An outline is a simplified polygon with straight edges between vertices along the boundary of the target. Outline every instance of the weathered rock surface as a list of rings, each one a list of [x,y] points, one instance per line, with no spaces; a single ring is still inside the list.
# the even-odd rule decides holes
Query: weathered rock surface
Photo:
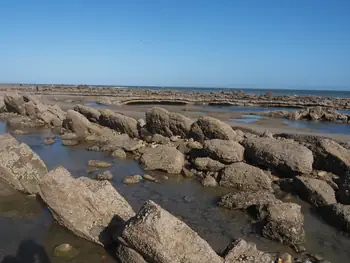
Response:
[[[264,171],[258,168],[242,162],[238,162],[240,163],[235,163],[228,166],[223,169],[221,173],[219,183],[221,186],[235,188],[239,190],[246,191],[254,191],[265,190],[272,191],[271,181],[267,174],[264,173]]]
[[[135,184],[139,183],[142,179],[142,176],[140,175],[129,175],[131,176],[127,176],[123,179],[123,183],[126,184]]]
[[[269,263],[274,262],[274,258],[269,254],[261,251],[257,249],[255,244],[249,243],[244,240],[240,239],[233,241],[226,249],[224,253],[224,259],[225,259],[224,263],[260,263]]]
[[[279,202],[274,195],[274,194],[269,191],[258,191],[254,192],[246,192],[230,193],[222,197],[218,204],[223,207],[230,209],[245,209],[251,206],[256,205],[264,205],[276,202]]]
[[[4,97],[4,103],[6,106],[7,111],[10,112],[16,113],[21,115],[25,115],[25,108],[24,106],[25,102],[23,98],[19,93],[15,92],[10,92],[12,93],[6,93],[6,95]]]
[[[128,134],[131,137],[138,137],[138,132],[137,121],[133,118],[117,113],[107,109],[105,110],[101,110],[101,114],[99,119],[99,123],[104,126],[108,127],[117,131]]]
[[[245,147],[245,158],[251,163],[265,166],[283,173],[281,175],[291,176],[291,175],[305,174],[312,173],[313,155],[309,149],[295,142],[287,140],[279,140],[267,138],[246,138],[243,143]]]
[[[326,108],[318,106],[316,107],[310,107],[305,109],[301,109],[297,111],[290,114],[290,119],[295,120],[302,120],[302,119],[318,121],[327,121],[348,122],[349,118],[348,116],[337,111],[333,108]]]
[[[84,177],[74,179],[67,170],[62,167],[58,167],[48,173],[40,182],[40,196],[49,207],[55,219],[63,226],[69,229],[76,235],[96,243],[105,245],[111,240],[109,234],[106,228],[119,227],[135,214],[132,208],[127,202],[114,188],[108,181],[97,181]]]
[[[122,149],[115,149],[117,150],[113,151],[111,155],[116,158],[121,159],[126,159],[127,156],[126,155],[125,151]]]
[[[182,115],[178,113],[173,113],[166,110],[158,107],[154,107],[146,112],[146,122],[147,130],[152,134],[156,133],[160,134],[164,136],[170,137],[174,135],[178,135],[182,137],[186,137],[190,130],[192,123],[193,125],[193,120]]]
[[[6,106],[4,102],[4,99],[1,95],[0,98],[0,113],[2,113],[6,111],[7,111]]]
[[[148,262],[167,263],[202,263],[206,262],[215,263],[223,263],[223,259],[217,255],[207,242],[200,237],[200,236],[184,223],[152,201],[147,201],[140,210],[137,215],[128,221],[120,237],[126,242],[126,244],[130,247],[142,255]]]
[[[63,127],[71,131],[77,135],[79,137],[85,137],[90,134],[101,134],[102,132],[100,128],[95,124],[91,123],[87,118],[78,112],[73,110],[68,110],[67,113],[66,118],[63,122]]]
[[[233,130],[231,126],[217,119],[207,116],[201,116],[197,121],[192,124],[188,137],[195,139],[196,141],[203,142],[204,140],[213,139],[231,140],[235,140],[236,136],[236,132]]]
[[[160,145],[159,147],[145,149],[140,161],[145,170],[161,170],[167,172],[171,174],[179,174],[184,166],[184,156],[181,152],[174,148],[169,146]]]
[[[206,157],[199,157],[194,160],[194,164],[197,169],[203,171],[208,171],[217,172],[221,170],[226,166],[218,161],[210,159],[212,158]]]
[[[243,160],[244,156],[244,147],[237,142],[228,140],[213,139],[211,140],[206,140],[204,143],[204,151],[213,159],[220,161],[220,162],[228,164],[236,162],[240,162]]]
[[[276,202],[260,207],[259,213],[259,217],[265,221],[265,224],[262,229],[262,234],[264,237],[279,241],[279,242],[290,245],[296,245],[304,243],[305,239],[304,222],[304,217],[301,211],[301,207],[294,203],[290,203]]]
[[[39,183],[41,179],[47,172],[46,166],[36,153],[33,152],[28,145],[19,142],[13,137],[9,133],[4,135],[0,135],[0,178],[12,186],[19,191],[30,194],[36,194],[39,190]]]
[[[113,175],[110,171],[106,170],[108,171],[104,171],[103,173],[97,175],[96,178],[98,180],[109,180],[109,181],[113,179]]]
[[[350,232],[350,205],[345,205],[341,204],[337,203],[339,204],[334,204],[323,207],[319,209],[319,212],[324,220],[330,224],[346,232]]]
[[[335,193],[332,187],[325,182],[325,181],[312,178],[303,177],[299,176],[294,178],[294,185],[300,197],[305,200],[317,207],[320,207],[325,205],[329,205],[337,202],[335,197]]]
[[[83,105],[76,105],[78,106],[74,107],[74,110],[78,112],[84,116],[90,121],[95,123],[99,123],[99,119],[101,114],[97,109]]]
[[[218,184],[215,178],[211,176],[206,176],[201,182],[203,186],[208,187],[216,187]]]
[[[116,251],[116,256],[119,261],[117,262],[122,263],[147,263],[141,255],[134,250],[128,247],[121,244],[119,244]]]
[[[107,161],[93,160],[89,160],[88,162],[88,166],[92,167],[101,168],[108,168],[112,166],[112,163],[106,162]]]

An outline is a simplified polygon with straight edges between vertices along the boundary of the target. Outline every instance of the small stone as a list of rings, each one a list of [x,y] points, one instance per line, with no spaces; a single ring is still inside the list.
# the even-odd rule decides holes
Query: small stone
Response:
[[[157,179],[152,176],[148,174],[144,174],[143,178],[146,180],[157,183],[159,181]]]
[[[15,135],[25,135],[29,133],[26,131],[20,130],[16,130],[12,133]]]
[[[50,140],[53,140],[57,137],[54,135],[50,135],[52,136],[45,136],[44,139],[48,140],[52,139]]]
[[[292,263],[292,256],[290,254],[286,253],[282,254],[280,258],[282,263]]]
[[[73,246],[69,244],[65,243],[66,244],[62,244],[56,247],[55,246],[54,253],[56,257],[61,257],[67,259],[71,259],[78,255],[79,253],[77,249],[73,248]]]
[[[46,140],[42,143],[46,145],[51,145],[55,143],[56,142],[52,139],[47,139],[49,140]]]
[[[135,184],[139,183],[142,179],[142,176],[140,175],[134,175],[130,176],[126,176],[123,180],[123,183],[126,184]]]
[[[89,174],[93,173],[99,170],[98,168],[94,167],[89,167],[87,171],[88,175]]]
[[[92,167],[101,168],[109,168],[113,165],[111,163],[103,161],[95,160],[89,160],[88,162],[88,166]]]
[[[67,146],[74,146],[79,144],[79,141],[77,140],[62,140],[62,145]]]
[[[171,142],[175,142],[179,140],[179,137],[177,136],[171,136],[170,139]]]
[[[203,186],[210,187],[216,187],[218,184],[216,180],[212,176],[208,176],[204,178],[201,183],[202,183]]]
[[[100,151],[100,150],[99,146],[95,145],[95,146],[88,147],[87,150],[90,151]]]
[[[111,155],[116,158],[121,159],[126,159],[126,154],[124,150],[122,149],[118,149],[114,151]]]
[[[182,171],[182,175],[187,178],[194,176],[193,175],[193,173],[187,169],[185,168],[183,168]]]
[[[113,176],[111,172],[110,171],[106,171],[101,174],[98,174],[96,177],[97,180],[112,180],[113,178]]]
[[[323,177],[327,175],[327,172],[325,171],[320,171],[316,174],[320,177]]]
[[[168,176],[164,175],[161,177],[165,180],[168,180],[170,178]]]

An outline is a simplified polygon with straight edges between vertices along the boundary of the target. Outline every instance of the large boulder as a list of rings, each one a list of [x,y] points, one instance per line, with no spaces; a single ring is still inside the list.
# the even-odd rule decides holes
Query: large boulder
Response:
[[[29,194],[36,194],[39,190],[39,183],[41,179],[47,172],[46,166],[39,156],[30,149],[28,145],[19,142],[13,137],[9,133],[4,135],[0,135],[0,178],[5,181],[16,189],[22,192]]]
[[[230,164],[236,162],[240,162],[243,160],[244,156],[244,147],[237,142],[228,140],[214,139],[210,140],[206,140],[204,143],[204,147],[203,149],[208,155],[208,156],[223,163]]]
[[[201,116],[197,121],[192,124],[191,129],[188,136],[191,137],[197,141],[203,142],[204,140],[213,139],[231,140],[235,140],[237,135],[235,131],[233,130],[231,126],[219,120],[212,117],[206,116]]]
[[[66,115],[64,111],[62,111],[60,107],[56,105],[49,105],[43,104],[36,99],[34,97],[33,100],[29,101],[25,103],[26,115],[31,118],[33,119],[37,119],[42,120],[45,124],[50,125],[55,127],[59,127],[62,126],[63,120],[65,119],[65,115]]]
[[[76,105],[78,106],[74,107],[74,110],[85,116],[88,120],[95,123],[99,123],[99,119],[101,114],[97,109],[83,105]]]
[[[305,242],[305,232],[303,227],[304,225],[304,217],[301,211],[301,206],[294,203],[290,203],[276,202],[270,204],[259,207],[259,218],[263,219],[264,225],[262,229],[262,234],[264,237],[272,239],[288,245],[297,245],[301,244]]]
[[[147,201],[140,210],[137,215],[128,221],[120,237],[127,245],[135,250],[143,256],[148,262],[167,263],[201,263],[205,262],[216,263],[223,263],[223,259],[217,255],[207,242],[200,237],[200,236],[184,223],[152,201]]]
[[[281,175],[290,176],[301,174],[308,174],[312,172],[313,156],[312,152],[307,148],[294,141],[286,140],[280,140],[268,138],[246,138],[243,143],[245,147],[245,158],[251,163],[268,167],[282,173]]]
[[[176,135],[178,135],[182,137],[186,137],[190,130],[192,123],[193,125],[193,120],[182,115],[178,113],[174,113],[158,107],[154,107],[146,112],[146,125],[147,129],[151,134],[155,134],[155,133],[163,135],[169,137]]]
[[[226,249],[224,253],[224,255],[225,263],[251,263],[255,262],[260,263],[269,263],[274,262],[274,258],[269,254],[261,251],[257,249],[255,244],[249,243],[244,240],[240,239],[233,241]]]
[[[335,193],[332,187],[322,180],[300,176],[294,178],[294,185],[300,197],[305,200],[317,207],[328,205],[332,204],[337,202],[335,197]]]
[[[244,192],[230,193],[225,195],[221,198],[219,202],[219,206],[224,207],[230,209],[245,209],[251,206],[256,205],[266,205],[271,203],[278,202],[278,200],[274,195],[274,194],[269,191],[267,191],[261,190],[263,191],[249,192]]]
[[[4,101],[4,103],[6,106],[7,111],[10,112],[16,113],[21,115],[25,115],[25,108],[24,106],[25,102],[23,98],[19,93],[15,92],[13,92],[5,94]]]
[[[264,173],[264,171],[258,168],[242,162],[238,162],[240,163],[235,163],[228,166],[223,169],[220,175],[220,179],[219,183],[221,186],[234,188],[239,190],[246,191],[254,191],[265,190],[272,191],[271,181],[267,174]]]
[[[145,149],[143,154],[140,160],[140,162],[145,170],[161,170],[171,174],[179,174],[184,166],[184,155],[174,147],[160,145],[155,148],[149,148]]]
[[[111,241],[113,232],[120,227],[135,214],[133,210],[126,200],[122,197],[108,181],[98,181],[83,177],[77,179],[73,178],[67,170],[59,166],[47,174],[40,182],[40,196],[48,206],[58,223],[72,231],[76,235],[96,243],[106,245]]]
[[[350,205],[345,205],[341,204],[337,203],[339,204],[333,204],[326,206],[323,207],[319,209],[319,212],[324,220],[330,224],[346,232],[350,233]]]
[[[102,132],[100,128],[96,126],[96,124],[91,123],[87,118],[78,112],[73,110],[68,110],[67,113],[66,118],[63,123],[63,127],[71,131],[77,135],[79,137],[85,137],[90,134],[92,133],[101,134]]]
[[[106,109],[107,110],[101,110],[101,114],[99,120],[100,125],[102,125],[110,128],[120,132],[128,134],[131,137],[137,137],[139,136],[138,129],[137,125],[138,126],[137,122],[134,118],[130,117],[117,113],[114,112],[110,110]]]

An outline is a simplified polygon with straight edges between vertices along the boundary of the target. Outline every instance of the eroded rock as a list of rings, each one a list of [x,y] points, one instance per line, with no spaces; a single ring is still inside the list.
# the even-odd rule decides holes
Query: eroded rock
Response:
[[[83,105],[76,105],[78,106],[74,107],[74,110],[85,116],[88,120],[95,123],[99,123],[99,119],[101,114],[97,109]]]
[[[231,193],[224,195],[221,199],[218,204],[223,207],[230,209],[245,209],[251,206],[256,205],[266,205],[272,203],[279,202],[274,195],[274,194],[269,191],[257,191],[255,192],[243,192]]]
[[[204,150],[209,156],[210,157],[223,163],[230,164],[236,162],[240,162],[243,160],[244,156],[244,147],[237,142],[228,140],[213,139],[211,140],[206,140],[204,143]]]

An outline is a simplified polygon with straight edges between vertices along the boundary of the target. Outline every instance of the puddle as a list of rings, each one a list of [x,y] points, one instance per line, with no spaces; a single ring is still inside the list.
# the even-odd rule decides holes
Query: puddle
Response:
[[[202,106],[202,108],[213,109],[218,109],[230,111],[239,112],[254,112],[273,111],[286,111],[293,112],[299,109],[294,108],[288,108],[270,107],[258,107],[240,106],[214,106],[210,105],[212,106]]]
[[[88,106],[91,107],[102,107],[105,105],[95,102],[89,102],[85,104]]]
[[[247,123],[253,123],[259,120],[260,118],[261,120],[261,116],[255,115],[242,115],[242,118],[231,118],[230,120],[234,122]]]
[[[300,129],[310,129],[308,130],[314,131],[328,133],[346,134],[350,134],[350,124],[348,123],[341,123],[327,122],[307,121],[299,121],[285,120],[284,123],[292,127],[294,127]]]

